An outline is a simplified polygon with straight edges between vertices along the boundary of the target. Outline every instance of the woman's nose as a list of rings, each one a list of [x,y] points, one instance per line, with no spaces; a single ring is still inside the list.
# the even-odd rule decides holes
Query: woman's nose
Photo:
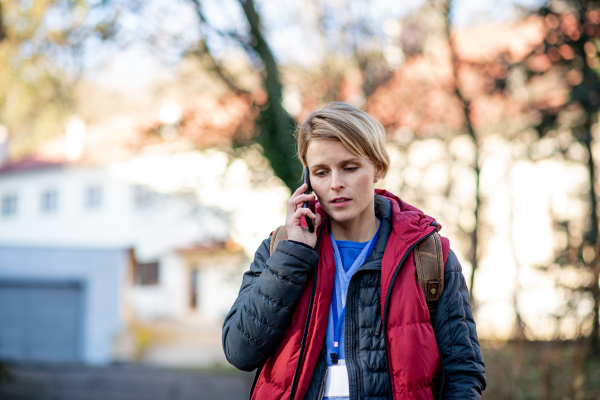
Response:
[[[336,173],[332,173],[331,189],[335,191],[336,191],[341,189],[345,187],[345,184],[340,174]]]

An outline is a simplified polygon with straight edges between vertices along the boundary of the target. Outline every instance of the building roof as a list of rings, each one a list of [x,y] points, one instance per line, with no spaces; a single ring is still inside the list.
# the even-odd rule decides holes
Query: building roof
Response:
[[[4,166],[0,168],[0,174],[17,172],[21,172],[33,170],[47,169],[59,167],[63,166],[64,162],[57,160],[58,161],[53,161],[33,156],[29,156],[20,160],[16,162],[9,163]]]

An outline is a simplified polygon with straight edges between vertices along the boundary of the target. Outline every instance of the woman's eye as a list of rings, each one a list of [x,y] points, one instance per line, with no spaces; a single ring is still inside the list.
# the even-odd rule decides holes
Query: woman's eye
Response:
[[[325,171],[319,171],[315,173],[316,176],[321,177],[325,176]]]
[[[344,169],[348,172],[353,172],[357,170],[359,168],[357,167],[347,167]]]

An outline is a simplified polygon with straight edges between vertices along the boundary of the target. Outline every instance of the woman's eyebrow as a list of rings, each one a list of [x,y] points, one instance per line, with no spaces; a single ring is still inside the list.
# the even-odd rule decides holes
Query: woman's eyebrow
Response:
[[[357,163],[361,161],[361,158],[357,157],[356,157],[342,161],[338,164],[341,165],[352,163]]]
[[[338,165],[345,165],[347,164],[360,162],[361,158],[357,157],[356,157],[348,159],[344,160],[343,160],[338,163]],[[309,170],[311,170],[321,168],[329,168],[329,165],[321,163],[320,164],[316,164],[311,166],[309,166]]]

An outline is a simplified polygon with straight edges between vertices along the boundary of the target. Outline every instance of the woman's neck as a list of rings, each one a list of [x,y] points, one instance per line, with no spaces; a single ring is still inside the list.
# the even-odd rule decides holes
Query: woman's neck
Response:
[[[331,232],[336,240],[344,240],[358,242],[368,242],[375,234],[379,227],[379,220],[375,217],[374,207],[369,207],[365,212],[350,221],[341,222],[331,219]]]

